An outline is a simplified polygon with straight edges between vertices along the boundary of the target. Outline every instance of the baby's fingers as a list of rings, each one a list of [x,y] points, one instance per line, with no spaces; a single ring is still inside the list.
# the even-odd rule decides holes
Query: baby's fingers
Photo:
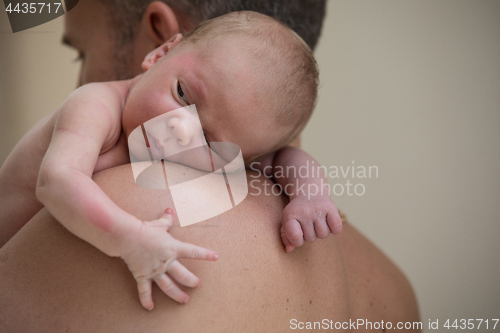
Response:
[[[177,252],[177,258],[197,259],[204,260],[214,261],[218,259],[218,254],[214,251],[210,250],[191,244],[178,241]]]
[[[167,271],[168,275],[178,282],[185,286],[190,287],[197,287],[200,283],[200,279],[191,272],[180,263],[176,259],[168,266]]]
[[[162,291],[168,296],[174,300],[180,303],[186,303],[189,299],[189,295],[183,291],[165,274],[161,274],[153,278]]]
[[[159,220],[163,220],[165,224],[167,232],[172,226],[173,224],[174,213],[175,214],[174,210],[171,208],[167,208],[163,214],[161,215]]]
[[[337,235],[341,233],[342,229],[342,220],[339,214],[337,209],[331,209],[328,213],[326,218],[327,220],[328,225],[332,234]]]
[[[138,286],[139,298],[141,304],[144,308],[148,310],[152,310],[154,308],[154,304],[152,298],[151,286],[152,282],[149,280],[144,279],[144,280],[137,281]]]
[[[171,208],[167,208],[163,214],[156,220],[144,222],[150,227],[156,227],[163,228],[167,231],[172,227],[174,214],[174,210]]]

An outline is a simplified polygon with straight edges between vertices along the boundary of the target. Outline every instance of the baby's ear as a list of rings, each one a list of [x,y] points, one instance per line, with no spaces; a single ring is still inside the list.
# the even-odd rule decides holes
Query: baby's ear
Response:
[[[146,56],[142,64],[142,69],[145,71],[149,70],[159,59],[167,54],[171,50],[177,46],[182,40],[182,35],[178,33],[173,36],[167,41],[152,51],[148,54]]]

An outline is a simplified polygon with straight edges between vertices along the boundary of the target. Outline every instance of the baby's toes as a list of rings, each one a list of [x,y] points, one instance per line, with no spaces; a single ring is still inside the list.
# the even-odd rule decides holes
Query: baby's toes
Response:
[[[332,234],[337,235],[341,233],[342,229],[342,220],[337,210],[338,209],[335,209],[328,212],[326,219],[327,217],[327,223],[330,230]]]
[[[288,239],[293,246],[297,247],[302,246],[302,245],[304,241],[304,236],[301,225],[300,224],[297,220],[293,219],[284,222],[284,228],[285,234]]]
[[[304,237],[303,235],[303,239],[307,242],[314,242],[317,238],[317,236],[315,230],[314,223],[307,221],[309,222],[305,222],[301,223],[302,230]]]
[[[285,251],[288,253],[293,251],[295,247],[292,245],[290,241],[286,235],[284,228],[284,227],[283,223],[280,230],[280,234],[282,241],[282,242],[285,247]]]
[[[316,221],[315,220],[314,227],[317,237],[320,239],[324,239],[327,238],[330,234],[330,229],[325,219]]]

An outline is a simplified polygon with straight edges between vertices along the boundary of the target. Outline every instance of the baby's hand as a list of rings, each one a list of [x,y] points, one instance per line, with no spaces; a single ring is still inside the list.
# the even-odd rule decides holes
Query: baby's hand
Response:
[[[127,264],[137,282],[140,302],[145,309],[152,310],[154,306],[152,298],[152,281],[156,283],[164,293],[179,303],[186,303],[190,297],[175,284],[174,280],[188,287],[195,287],[199,285],[200,279],[183,266],[177,259],[184,258],[207,260],[215,261],[219,258],[216,252],[176,240],[167,232],[172,225],[173,215],[173,210],[168,208],[158,220],[143,222],[141,228],[137,234],[130,237],[130,241],[124,245],[122,258]]]
[[[298,196],[292,200],[285,208],[283,212],[283,223],[280,232],[283,244],[285,245],[286,252],[291,252],[294,248],[302,245],[304,241],[313,242],[318,238],[323,239],[329,236],[330,232],[336,235],[340,233],[342,229],[342,221],[337,209],[329,196],[316,196],[309,199],[305,196]]]

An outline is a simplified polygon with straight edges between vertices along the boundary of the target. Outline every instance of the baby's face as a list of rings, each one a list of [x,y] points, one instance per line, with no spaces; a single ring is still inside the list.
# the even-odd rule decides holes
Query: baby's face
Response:
[[[245,51],[247,48],[241,40],[233,38],[219,42],[205,54],[200,53],[198,46],[187,43],[179,44],[156,62],[154,66],[142,75],[131,89],[124,108],[122,123],[127,138],[134,129],[153,118],[163,119],[163,131],[161,125],[155,125],[155,129],[147,133],[152,151],[174,153],[178,150],[186,149],[186,145],[200,145],[204,136],[208,142],[231,142],[240,146],[245,162],[277,145],[281,137],[262,104],[256,97],[255,89],[259,83],[255,74],[256,64]],[[188,127],[194,123],[186,112],[183,117],[177,109],[195,104],[203,130]],[[158,117],[164,113],[166,117]]]

